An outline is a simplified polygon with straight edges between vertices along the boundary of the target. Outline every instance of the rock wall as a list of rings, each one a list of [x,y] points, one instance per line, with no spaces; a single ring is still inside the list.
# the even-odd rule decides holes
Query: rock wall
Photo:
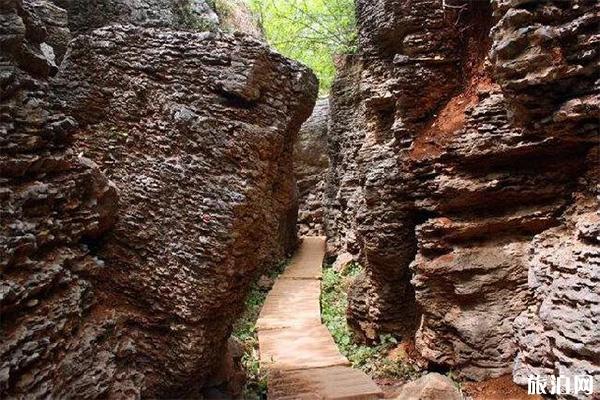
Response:
[[[0,27],[2,103],[0,169],[2,220],[0,239],[2,277],[1,296],[0,394],[2,398],[172,398],[199,397],[202,386],[218,384],[211,372],[223,358],[232,323],[243,307],[245,294],[259,267],[283,256],[295,246],[296,199],[292,159],[293,142],[302,123],[309,116],[317,94],[317,79],[304,68],[270,51],[264,44],[242,35],[165,31],[128,25],[102,28],[73,40],[56,78],[49,77],[57,71],[40,49],[45,40],[20,0],[11,0],[0,5]]]
[[[355,234],[356,230],[354,217],[360,192],[358,158],[362,136],[362,131],[358,129],[359,120],[356,112],[360,101],[359,88],[361,66],[360,59],[348,56],[339,60],[336,77],[333,83],[329,99],[330,106],[327,142],[330,166],[327,173],[325,202],[326,228],[328,252],[331,255],[344,253],[348,255],[357,257],[360,250]]]
[[[75,34],[88,33],[95,29],[111,24],[132,24],[147,27],[156,27],[192,30],[207,30],[219,25],[219,17],[206,0],[43,0],[50,1],[69,12],[69,29]]]
[[[38,38],[35,40],[45,39],[40,45],[41,51],[49,62],[59,65],[67,49],[68,44],[72,37],[71,33],[68,26],[68,14],[66,10],[57,6],[48,0],[27,0],[23,2],[23,6],[27,12],[23,17],[33,19],[29,24],[32,28],[37,31]]]
[[[30,2],[46,3],[51,2],[68,11],[69,17],[69,29],[75,34],[88,33],[100,27],[113,24],[131,24],[144,27],[166,28],[191,31],[202,31],[222,29],[228,31],[238,31],[257,37],[263,36],[258,19],[244,0],[220,0],[216,2],[211,0],[26,0]]]
[[[594,239],[597,181],[582,180],[597,156],[593,149],[598,145],[598,96],[597,39],[591,27],[599,21],[595,2],[476,2],[429,0],[397,1],[357,1],[361,51],[342,69],[333,90],[329,149],[332,162],[328,183],[328,234],[337,253],[350,253],[366,266],[366,274],[351,290],[349,322],[365,340],[374,340],[382,331],[415,336],[417,351],[435,367],[452,368],[468,379],[482,379],[510,372],[519,350],[516,375],[522,378],[524,370],[552,365],[555,371],[563,369],[597,371],[597,337],[586,323],[559,328],[569,309],[579,307],[578,313],[597,321],[598,287],[584,271],[592,271],[599,249]],[[565,247],[562,267],[542,256],[558,245]],[[567,280],[574,288],[569,301],[559,288]],[[523,322],[526,317],[540,319],[537,330]],[[574,330],[579,330],[586,345],[576,347]],[[536,343],[546,342],[545,353],[533,351]],[[544,290],[546,286],[555,288],[553,295]],[[574,298],[582,289],[586,296]]]
[[[114,348],[103,341],[104,336],[114,334],[115,324],[108,312],[102,319],[95,306],[94,284],[89,278],[90,271],[104,270],[105,264],[91,252],[87,243],[96,240],[111,227],[116,217],[117,207],[117,190],[94,163],[73,151],[72,138],[77,125],[74,119],[50,108],[48,78],[57,71],[54,63],[45,56],[41,45],[48,39],[41,21],[17,0],[9,0],[0,4],[0,90],[1,94],[0,135],[0,221],[0,306],[2,339],[0,345],[0,397],[5,398],[92,397],[106,392],[107,376],[114,376],[117,362]],[[128,385],[115,379],[114,394],[128,389]]]
[[[329,98],[317,100],[312,116],[302,125],[294,150],[295,171],[299,194],[299,206],[298,225],[299,235],[318,236],[324,236],[324,213],[325,179],[329,165],[329,160],[327,150],[327,138],[329,110]]]
[[[536,235],[529,244],[527,259],[529,284],[532,300],[514,323],[518,352],[512,375],[517,383],[526,384],[528,375],[593,376],[595,388],[600,387],[600,332],[597,327],[600,320],[600,240],[600,155],[599,151],[600,89],[598,64],[600,43],[596,33],[600,18],[600,5],[593,1],[559,2],[518,6],[503,2],[495,2],[495,17],[499,20],[493,32],[494,44],[491,55],[496,78],[500,83],[516,122],[554,147],[549,155],[543,154],[552,169],[566,170],[564,159],[568,158],[579,169],[568,182],[571,192],[555,226]]]

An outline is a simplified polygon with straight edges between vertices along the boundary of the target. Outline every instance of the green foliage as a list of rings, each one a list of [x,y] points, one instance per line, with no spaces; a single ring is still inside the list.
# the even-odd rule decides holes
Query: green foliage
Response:
[[[391,378],[411,380],[419,376],[418,371],[411,365],[401,360],[388,358],[388,353],[399,344],[392,335],[382,335],[378,345],[374,346],[363,345],[355,343],[346,321],[346,312],[348,301],[346,290],[349,281],[353,279],[362,271],[359,264],[353,263],[343,273],[339,273],[329,266],[324,269],[321,298],[321,309],[323,321],[330,331],[341,352],[346,356],[353,366],[362,370],[371,376],[377,378]]]
[[[266,399],[267,391],[267,380],[266,376],[260,368],[259,360],[258,337],[257,338],[256,324],[259,314],[268,294],[269,290],[261,287],[254,282],[246,299],[244,314],[235,323],[233,329],[233,335],[243,343],[245,352],[242,358],[242,363],[246,371],[247,377],[247,381],[243,399],[252,400]],[[288,264],[288,260],[280,263],[274,268],[269,269],[266,276],[272,279],[276,279],[285,269]]]
[[[249,400],[259,400],[266,399],[268,390],[266,375],[261,371],[260,366],[258,347],[258,341],[253,341],[251,347],[247,349],[242,358],[242,363],[246,371],[247,381],[244,390],[244,399]]]
[[[462,393],[462,382],[458,376],[458,375],[454,370],[450,369],[446,374],[446,375],[453,383],[456,388]]]
[[[286,56],[304,63],[314,70],[320,81],[321,94],[328,93],[335,75],[334,55],[353,53],[356,51],[356,28],[354,0],[250,0],[252,8],[259,16],[267,38],[273,46]]]

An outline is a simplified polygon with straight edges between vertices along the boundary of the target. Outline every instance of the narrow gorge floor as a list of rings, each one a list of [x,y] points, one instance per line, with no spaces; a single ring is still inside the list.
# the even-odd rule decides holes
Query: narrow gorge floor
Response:
[[[341,399],[365,400],[381,398],[383,394],[379,387],[363,372],[352,368],[349,361],[339,351],[327,328],[321,323],[320,299],[322,264],[325,253],[325,237],[304,237],[301,246],[286,270],[277,280],[267,298],[259,317],[257,324],[260,352],[260,365],[268,372],[268,390],[270,399]]]

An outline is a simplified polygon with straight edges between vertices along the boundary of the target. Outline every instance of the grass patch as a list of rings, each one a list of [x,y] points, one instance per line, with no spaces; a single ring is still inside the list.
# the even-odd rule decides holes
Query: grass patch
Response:
[[[267,376],[260,370],[258,340],[256,326],[257,319],[270,289],[264,285],[260,285],[260,280],[253,284],[247,297],[245,305],[245,310],[243,314],[234,325],[232,335],[242,342],[245,348],[245,352],[242,358],[242,363],[246,371],[247,377],[246,386],[244,390],[244,399],[249,400],[261,400],[267,398]],[[274,280],[283,272],[289,263],[289,259],[278,264],[273,268],[269,269],[261,278],[265,277]]]
[[[352,333],[346,322],[346,311],[348,304],[347,288],[351,281],[362,272],[362,268],[358,263],[354,263],[342,272],[338,272],[330,266],[326,266],[323,272],[323,278],[321,296],[321,311],[323,321],[328,328],[340,350],[348,359],[354,367],[362,370],[373,378],[384,378],[408,380],[416,379],[420,374],[414,366],[400,359],[388,358],[389,352],[398,346],[398,340],[393,335],[382,335],[378,345],[370,346],[358,344],[354,341]]]

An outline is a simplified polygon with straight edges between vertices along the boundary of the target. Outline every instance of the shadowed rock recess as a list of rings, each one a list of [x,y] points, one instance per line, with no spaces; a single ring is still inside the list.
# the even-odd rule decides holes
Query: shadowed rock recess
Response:
[[[222,359],[233,322],[242,309],[246,292],[259,267],[281,259],[296,246],[296,193],[292,161],[293,143],[300,126],[310,115],[317,93],[317,80],[307,69],[276,54],[260,42],[242,34],[176,32],[127,25],[106,27],[73,39],[58,72],[44,51],[51,34],[20,0],[11,0],[0,3],[0,79],[2,98],[0,111],[1,287],[0,398],[169,398],[198,397],[200,389],[211,380],[211,372]]]
[[[323,206],[324,202],[325,180],[329,164],[329,160],[327,152],[327,139],[329,108],[329,100],[327,98],[318,100],[311,116],[302,126],[294,150],[294,160],[299,196],[299,209],[298,222],[299,234],[303,236],[323,236],[325,223]]]
[[[433,368],[451,368],[464,377],[479,380],[512,372],[517,383],[526,383],[527,374],[593,375],[600,385],[600,308],[599,259],[599,135],[600,99],[597,31],[600,7],[596,1],[518,1],[358,0],[360,52],[344,61],[332,90],[329,147],[331,163],[327,189],[327,231],[331,253],[349,253],[365,265],[366,273],[351,289],[348,314],[351,326],[368,342],[384,331],[416,337],[416,348]]]

